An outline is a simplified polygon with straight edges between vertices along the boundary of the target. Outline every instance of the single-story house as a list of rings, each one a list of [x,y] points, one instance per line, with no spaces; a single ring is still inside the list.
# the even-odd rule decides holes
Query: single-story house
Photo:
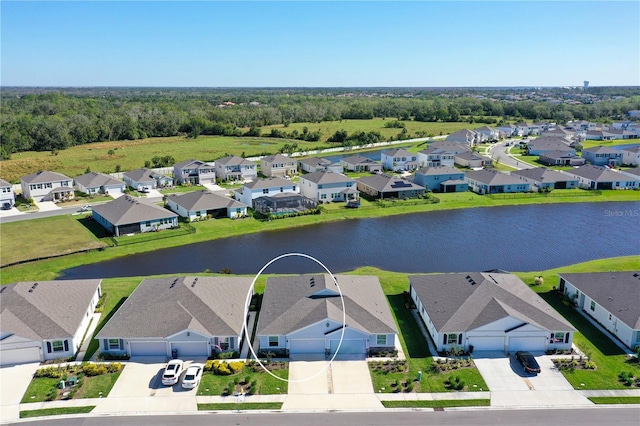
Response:
[[[205,183],[209,183],[213,184],[216,183],[215,167],[215,163],[209,163],[194,159],[191,159],[180,162],[174,164],[174,178],[176,183],[181,185],[185,184],[200,185]]]
[[[359,199],[359,194],[356,188],[356,180],[353,179],[343,174],[333,172],[328,170],[326,171],[320,171],[307,174],[300,176],[300,194],[319,203],[324,202],[338,202],[345,201],[351,203],[356,203]]]
[[[510,175],[493,169],[483,169],[485,170],[471,171],[466,173],[465,178],[469,185],[470,190],[479,194],[509,193],[526,192],[530,190],[530,185],[524,177]]]
[[[101,294],[101,279],[91,279],[89,280],[62,280],[54,281],[22,282],[4,285],[0,289],[0,366],[36,362],[73,357],[79,349]]]
[[[304,159],[298,161],[300,169],[301,170],[307,173],[330,170],[336,173],[342,173],[344,169],[340,162],[333,162],[325,158],[317,157],[312,157]]]
[[[151,203],[134,198],[128,195],[125,195],[110,202],[93,206],[92,213],[92,218],[108,231],[116,236],[120,236],[126,234],[156,231],[173,228],[178,226],[178,215],[166,209]]]
[[[246,181],[255,180],[257,177],[257,164],[246,159],[236,156],[226,156],[215,161],[215,170],[216,178],[225,181],[239,180]]]
[[[137,191],[145,192],[151,189],[160,188],[173,185],[173,178],[162,174],[150,169],[144,168],[134,170],[123,173],[123,180],[127,185]]]
[[[611,140],[618,139],[614,133],[612,132],[601,130],[589,130],[587,131],[586,132],[586,139],[589,140]],[[619,138],[622,139],[621,135]]]
[[[621,170],[621,173],[625,174],[625,175],[639,179],[640,179],[640,167],[637,167],[628,169],[624,170]]]
[[[441,183],[450,180],[457,180],[464,181],[465,176],[464,172],[449,166],[443,166],[425,167],[420,169],[415,172],[414,182],[430,191],[441,191]]]
[[[124,182],[104,173],[94,172],[75,177],[74,180],[75,188],[80,192],[88,194],[105,194],[113,196],[118,196],[124,193],[126,186]]]
[[[261,172],[264,176],[271,177],[277,177],[292,176],[297,173],[297,161],[281,154],[277,154],[275,155],[267,156],[260,158]]]
[[[447,180],[440,183],[440,187],[439,192],[445,193],[456,192],[465,192],[469,190],[468,182],[463,179],[453,179],[451,180]]]
[[[62,201],[72,199],[75,197],[72,179],[62,174],[49,171],[40,171],[29,175],[21,177],[21,181],[22,197],[27,200],[32,199],[36,201]]]
[[[576,177],[579,181],[579,188],[600,190],[615,189],[634,189],[638,188],[640,180],[629,175],[605,167],[592,165],[584,165],[564,172]]]
[[[452,167],[454,166],[454,161],[455,153],[442,148],[430,146],[425,149],[418,152],[418,161],[421,167],[445,166]]]
[[[299,213],[309,210],[314,209],[318,206],[317,202],[301,195],[300,194],[287,192],[288,193],[280,193],[270,196],[264,196],[257,198],[253,201],[253,209],[256,211],[265,215],[281,215]]]
[[[252,279],[244,277],[200,277],[185,276],[176,277],[144,279],[94,338],[99,340],[100,351],[118,355],[171,357],[174,353],[180,358],[207,358],[215,352],[238,351],[243,337],[244,312]]]
[[[640,166],[640,145],[635,145],[635,146],[624,148],[621,151],[623,155],[622,163],[626,165],[633,166]]]
[[[15,194],[13,190],[13,185],[6,181],[0,178],[0,208],[4,209],[8,209],[12,208],[15,204]]]
[[[419,166],[418,155],[401,148],[395,148],[397,149],[386,150],[381,153],[381,161],[385,169],[394,171],[409,170],[416,170]]]
[[[281,177],[268,177],[254,180],[244,184],[242,187],[234,192],[235,199],[251,207],[253,207],[254,200],[260,197],[273,195],[281,193],[299,193],[300,190],[297,184]]]
[[[367,172],[374,173],[381,172],[383,168],[382,164],[379,162],[363,156],[361,155],[355,155],[340,159],[340,162],[344,169],[349,171],[356,172]]]
[[[480,143],[485,142],[486,138],[485,134],[466,129],[461,130],[457,131],[450,134],[446,136],[446,141],[455,142],[461,143],[467,146],[473,146]]]
[[[559,281],[558,290],[566,295],[581,309],[594,319],[628,347],[634,350],[640,345],[640,297],[640,271],[631,272],[564,273],[559,274]]]
[[[616,150],[612,148],[604,146],[598,146],[582,150],[581,154],[584,159],[591,164],[601,166],[611,165],[616,166],[622,164],[623,156],[623,152],[620,150]]]
[[[552,349],[570,349],[576,329],[546,302],[516,276],[508,273],[483,272],[423,275],[409,275],[410,295],[438,351],[446,351],[452,349],[462,349],[466,351],[503,351],[507,353],[523,350],[540,352]]]
[[[560,137],[570,141],[581,140],[585,140],[578,133],[578,132],[572,129],[567,129],[559,127],[549,130],[543,131],[541,134],[542,137],[550,136],[551,137]]]
[[[183,217],[188,218],[193,221],[208,216],[215,218],[223,217],[230,218],[234,218],[246,216],[248,205],[225,196],[219,195],[207,190],[202,190],[179,194],[171,194],[167,196],[167,206],[174,212]]]
[[[492,159],[470,151],[466,151],[455,155],[454,159],[454,163],[459,166],[474,169],[479,168],[490,167],[492,164]]]
[[[338,287],[330,274],[287,276],[268,278],[265,289],[256,331],[260,351],[292,356],[317,355],[335,355],[343,330],[345,335],[337,354],[350,354],[364,357],[372,353],[396,349],[398,331],[386,298],[376,276],[335,275]],[[343,312],[340,291],[343,295],[345,310]],[[347,316],[343,324],[343,313]]]
[[[547,151],[539,156],[539,161],[543,164],[551,166],[578,166],[586,164],[586,160],[583,158],[572,152],[566,151]]]
[[[373,198],[385,199],[394,198],[402,199],[405,198],[415,198],[425,194],[425,188],[415,183],[409,181],[405,179],[384,174],[362,177],[357,180],[357,187],[359,191]]]
[[[535,191],[559,189],[569,189],[578,188],[578,179],[572,176],[559,171],[552,170],[542,167],[534,168],[518,170],[510,172],[513,175],[520,176],[530,183],[531,189]]]
[[[543,136],[530,141],[527,144],[528,155],[532,155],[539,156],[551,151],[561,151],[575,153],[575,149],[569,147],[570,141],[562,137]]]

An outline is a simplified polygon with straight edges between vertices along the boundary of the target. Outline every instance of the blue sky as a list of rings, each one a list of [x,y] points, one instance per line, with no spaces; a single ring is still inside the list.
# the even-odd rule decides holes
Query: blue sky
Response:
[[[582,1],[557,2],[547,1],[477,1],[339,2],[335,1],[237,2],[201,1],[192,2],[110,1],[35,2],[1,1],[1,85],[6,86],[156,86],[269,87],[464,86],[576,86],[588,79],[593,86],[616,85],[640,85],[640,2]]]

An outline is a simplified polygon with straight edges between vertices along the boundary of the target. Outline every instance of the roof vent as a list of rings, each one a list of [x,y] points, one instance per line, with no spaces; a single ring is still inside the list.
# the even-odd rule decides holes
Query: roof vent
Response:
[[[315,285],[315,277],[311,277],[310,280],[310,287],[314,287]]]
[[[640,274],[636,273],[635,274],[634,272],[633,277],[640,277]]]
[[[169,288],[173,288],[177,283],[178,282],[178,278],[175,278],[173,282],[171,284]]]
[[[196,277],[191,285],[192,288],[195,287],[196,283],[197,285],[198,278]]]

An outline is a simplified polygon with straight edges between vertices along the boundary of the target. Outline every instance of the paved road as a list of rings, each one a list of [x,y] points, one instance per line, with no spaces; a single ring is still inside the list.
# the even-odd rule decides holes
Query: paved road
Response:
[[[314,413],[261,413],[255,412],[211,413],[153,416],[131,416],[114,418],[113,416],[97,417],[82,417],[50,418],[38,421],[23,421],[18,424],[57,425],[110,426],[114,424],[142,426],[173,425],[192,425],[253,426],[257,425],[268,426],[296,425],[335,426],[370,425],[374,426],[403,425],[440,425],[444,426],[459,425],[489,426],[506,425],[565,425],[598,426],[615,424],[617,426],[637,425],[640,418],[640,406],[630,407],[606,407],[554,410],[550,409],[520,410],[465,409],[461,410],[446,409],[437,413],[431,410],[417,411],[396,410],[384,412]]]
[[[514,141],[509,140],[505,140],[495,144],[489,149],[489,153],[491,157],[495,160],[499,160],[500,163],[519,170],[522,169],[532,168],[535,166],[523,162],[518,160],[512,156],[507,154],[505,151],[507,148],[507,143],[513,143]]]

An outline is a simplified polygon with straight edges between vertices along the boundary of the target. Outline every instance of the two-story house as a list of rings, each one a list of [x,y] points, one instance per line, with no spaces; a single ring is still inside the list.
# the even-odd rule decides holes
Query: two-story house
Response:
[[[622,164],[623,160],[623,152],[620,150],[616,150],[612,148],[604,146],[598,146],[582,150],[582,157],[591,164],[601,166],[609,166],[607,165],[616,166]]]
[[[432,167],[428,167],[422,168],[416,171],[415,174],[414,182],[430,191],[442,191],[442,185],[444,182],[455,181],[460,181],[460,183],[466,186],[464,179],[465,175],[464,172],[449,166],[436,166]]]
[[[260,197],[267,196],[273,196],[282,193],[299,193],[300,191],[297,184],[280,177],[272,177],[268,178],[258,179],[245,183],[239,190],[235,191],[234,196],[235,199],[249,206],[253,206],[255,200]]]
[[[281,154],[275,154],[277,155],[265,156],[260,159],[261,172],[264,176],[271,177],[277,177],[292,176],[297,173],[297,161]]]
[[[225,181],[239,180],[244,181],[255,180],[257,177],[257,165],[249,160],[236,156],[226,156],[215,161],[215,170],[216,178]]]
[[[215,164],[211,163],[207,163],[199,160],[191,159],[174,164],[174,177],[176,184],[182,185],[184,184],[201,185],[205,183],[216,183]]]
[[[446,149],[431,146],[427,148],[418,152],[418,161],[421,167],[429,167],[444,166],[453,167],[455,160],[455,153]]]
[[[0,178],[0,206],[3,210],[7,210],[12,208],[15,204],[15,194],[13,190],[13,186],[8,182]]]
[[[300,176],[300,191],[303,196],[318,202],[344,201],[351,202],[357,202],[359,199],[359,193],[356,188],[356,181],[348,176],[330,171],[320,171]]]
[[[48,171],[40,171],[29,175],[21,177],[21,185],[23,198],[27,199],[33,199],[36,201],[53,201],[55,202],[73,199],[75,195],[73,185],[73,180],[65,175],[59,173]]]
[[[418,155],[401,148],[395,148],[397,149],[386,150],[381,153],[381,160],[383,167],[387,170],[399,171],[406,170],[416,170],[419,166]]]

